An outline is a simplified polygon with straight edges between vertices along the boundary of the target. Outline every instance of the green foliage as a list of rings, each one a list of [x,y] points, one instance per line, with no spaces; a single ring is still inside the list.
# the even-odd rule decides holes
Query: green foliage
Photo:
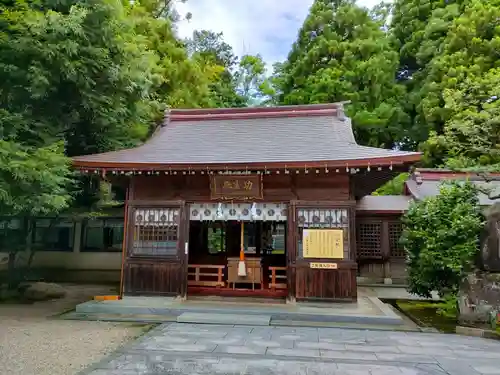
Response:
[[[14,215],[29,216],[43,215],[61,211],[67,207],[71,200],[71,196],[68,192],[72,181],[69,177],[69,159],[63,155],[63,144],[59,143],[48,147],[34,148],[24,147],[17,143],[0,140],[0,216]]]
[[[439,304],[437,311],[438,314],[444,317],[454,319],[452,318],[457,318],[459,313],[458,304],[458,299],[456,294],[449,294],[445,296],[443,302]]]
[[[267,71],[265,63],[260,55],[244,55],[239,62],[239,68],[235,75],[237,86],[237,90],[242,97],[244,98],[247,105],[256,105],[269,99],[274,93],[274,91],[269,80],[266,75]]]
[[[397,144],[405,146],[403,129],[410,121],[404,109],[405,89],[394,80],[399,63],[397,52],[392,47],[388,36],[384,29],[386,18],[383,7],[372,13],[349,0],[332,1],[328,0],[315,0],[285,63],[279,68],[273,81],[279,96],[277,101],[281,104],[301,104],[346,101],[352,102],[347,108],[348,115],[352,117],[355,131],[359,142],[366,145],[392,147]]]
[[[420,201],[414,201],[403,218],[404,229],[401,241],[407,253],[407,262],[409,291],[425,297],[430,297],[431,291],[437,291],[441,296],[456,295],[461,282],[467,273],[473,269],[475,260],[479,252],[479,237],[484,225],[484,220],[479,207],[476,188],[470,182],[452,182],[441,186],[439,195]]]
[[[395,48],[400,51],[400,64],[398,78],[404,81],[409,93],[407,110],[412,118],[412,126],[407,134],[424,152],[424,163],[429,166],[444,165],[450,167],[458,165],[468,166],[485,166],[499,164],[499,110],[498,95],[499,91],[498,50],[500,31],[497,22],[500,15],[500,1],[460,0],[396,0],[394,6],[391,33]]]
[[[453,297],[444,301],[416,301],[400,300],[396,301],[397,307],[401,310],[420,326],[423,327],[435,328],[441,332],[450,333],[456,333],[457,319],[456,305],[453,301]]]
[[[6,30],[0,40],[0,60],[1,107],[8,110],[15,120],[22,116],[24,122],[11,124],[8,137],[14,136],[22,142],[30,145],[43,146],[64,139],[67,156],[106,151],[136,144],[147,132],[147,125],[150,120],[150,92],[156,79],[154,70],[156,57],[147,48],[145,39],[136,35],[133,24],[119,1],[66,1],[63,7],[58,1],[52,10],[48,1],[41,11],[20,4],[16,10],[3,12],[2,17]]]
[[[500,29],[496,24],[500,16],[500,0],[487,2],[472,0],[468,4],[462,14],[454,20],[442,45],[442,53],[429,64],[429,74],[424,84],[422,98],[422,111],[427,122],[440,124],[441,128],[434,126],[437,130],[427,143],[426,152],[432,160],[447,163],[453,163],[453,159],[469,160],[468,164],[483,165],[496,164],[500,163],[500,102],[498,98],[500,91],[500,72],[497,53],[500,46]]]
[[[210,94],[211,106],[220,108],[241,107],[246,105],[246,99],[237,92],[237,84],[234,72],[238,65],[238,58],[234,55],[233,48],[223,40],[223,33],[216,33],[206,30],[194,31],[192,38],[185,41],[189,53],[198,63],[208,67],[213,66],[215,73],[214,78],[210,85]]]
[[[411,118],[411,125],[405,135],[410,139],[410,143],[417,147],[427,140],[430,133],[434,131],[440,133],[443,125],[438,122],[429,121],[425,114],[426,105],[424,100],[426,89],[422,86],[429,75],[430,65],[434,58],[439,55],[445,38],[452,22],[459,15],[462,7],[463,0],[451,0],[444,2],[440,0],[396,0],[393,9],[393,17],[390,28],[391,38],[395,49],[399,51],[400,57],[397,79],[404,84],[407,90],[407,97],[405,109]],[[427,165],[434,166],[435,161],[426,157]]]
[[[268,102],[274,91],[267,76],[266,65],[260,55],[243,55],[240,60],[234,54],[232,47],[224,41],[222,33],[216,33],[206,30],[194,31],[192,38],[185,41],[190,55],[200,64],[214,69],[215,74],[210,85],[211,106],[225,108],[250,106]]]
[[[238,59],[234,54],[233,47],[224,41],[223,32],[217,33],[207,30],[195,30],[191,38],[186,41],[186,46],[188,51],[191,56],[195,55],[201,58],[205,61],[210,61],[213,63],[222,67],[230,72],[238,63]]]
[[[438,0],[396,0],[393,5],[392,18],[390,27],[391,35],[394,46],[400,53],[400,65],[398,74],[398,78],[404,80],[412,78],[411,86],[418,86],[419,76],[419,72],[425,69],[426,65],[439,51],[440,45],[447,32],[450,23],[459,14],[461,5],[465,1],[461,0],[450,0],[446,1]]]
[[[62,142],[49,146],[36,148],[23,145],[14,141],[0,140],[0,252],[8,252],[9,256],[7,280],[10,288],[14,288],[24,278],[23,274],[15,271],[15,254],[26,249],[33,227],[30,218],[49,214],[53,215],[66,209],[70,204],[73,198],[70,193],[74,180],[70,178],[70,166],[69,159],[64,156],[64,146]],[[22,218],[21,223],[18,227],[10,227],[10,218],[14,216]]]
[[[217,78],[222,68],[216,65],[211,61],[199,61],[195,58],[189,58],[185,44],[176,36],[174,26],[171,19],[166,17],[157,17],[155,9],[161,6],[164,1],[158,0],[148,2],[159,3],[156,7],[151,5],[145,6],[138,2],[131,6],[131,17],[135,24],[136,32],[144,37],[147,47],[155,56],[157,62],[155,66],[156,79],[152,88],[152,94],[160,111],[156,112],[157,116],[161,114],[166,105],[173,108],[195,108],[212,106],[210,86]]]
[[[405,183],[409,176],[409,173],[402,173],[376,190],[372,195],[403,195]]]

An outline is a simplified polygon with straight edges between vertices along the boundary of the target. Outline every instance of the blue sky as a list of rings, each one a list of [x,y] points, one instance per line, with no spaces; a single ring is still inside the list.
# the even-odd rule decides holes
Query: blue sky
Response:
[[[192,21],[181,21],[178,25],[178,31],[181,37],[189,37],[195,29],[206,29],[218,32],[223,32],[226,42],[232,45],[237,56],[260,53],[270,67],[274,62],[284,60],[311,5],[314,0],[187,0],[185,4],[179,3],[176,7],[181,14],[192,12]],[[371,7],[378,3],[378,0],[358,0],[359,5]]]

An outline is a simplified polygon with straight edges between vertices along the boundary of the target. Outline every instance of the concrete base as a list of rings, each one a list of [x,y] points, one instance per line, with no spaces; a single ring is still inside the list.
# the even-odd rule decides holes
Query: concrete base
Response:
[[[432,296],[431,299],[425,298],[412,294],[408,292],[405,285],[391,284],[358,284],[358,294],[374,296],[380,299],[385,300],[395,300],[393,299],[402,300],[434,300],[436,301],[440,299],[439,296],[436,292],[432,292]]]
[[[357,304],[347,303],[336,303],[313,305],[305,303],[287,304],[255,303],[247,302],[243,299],[239,302],[213,302],[201,300],[195,300],[179,301],[174,298],[148,297],[126,297],[122,300],[112,301],[91,301],[80,304],[76,308],[76,313],[82,316],[92,317],[92,315],[103,314],[125,317],[135,315],[140,315],[154,317],[172,317],[178,321],[185,319],[196,319],[217,320],[220,325],[224,320],[232,322],[226,324],[242,324],[247,325],[250,318],[235,320],[234,316],[254,316],[260,323],[268,319],[268,325],[275,321],[294,323],[298,322],[347,323],[373,325],[405,325],[400,315],[376,297],[372,296],[359,296]],[[188,312],[192,315],[182,315]],[[200,318],[202,314],[206,318]],[[212,318],[207,316],[213,314]]]
[[[500,334],[494,331],[485,329],[468,327],[464,326],[457,326],[456,329],[456,333],[462,335],[470,336],[487,338],[491,339],[500,340]]]

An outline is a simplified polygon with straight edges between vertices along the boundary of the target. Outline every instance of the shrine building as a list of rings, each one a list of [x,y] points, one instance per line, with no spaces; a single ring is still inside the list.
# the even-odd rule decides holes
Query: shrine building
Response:
[[[381,149],[358,145],[354,136],[351,121],[344,113],[343,104],[329,104],[250,108],[171,110],[166,113],[163,123],[146,143],[135,148],[73,158],[74,166],[83,173],[96,175],[115,183],[122,183],[127,187],[121,277],[121,295],[177,296],[184,298],[194,295],[250,296],[309,301],[355,301],[357,296],[357,277],[362,267],[381,267],[382,277],[390,272],[391,260],[405,257],[397,243],[402,229],[399,217],[408,205],[408,197],[369,197],[371,193],[401,172],[406,172],[421,157],[420,153]]]

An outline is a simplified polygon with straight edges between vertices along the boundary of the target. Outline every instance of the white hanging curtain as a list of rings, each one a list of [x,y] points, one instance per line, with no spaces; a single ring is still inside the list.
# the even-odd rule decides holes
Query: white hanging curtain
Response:
[[[226,221],[230,220],[247,221],[287,221],[288,205],[283,203],[271,203],[253,202],[251,203],[198,203],[190,205],[190,220],[195,221],[215,221],[222,220]]]

